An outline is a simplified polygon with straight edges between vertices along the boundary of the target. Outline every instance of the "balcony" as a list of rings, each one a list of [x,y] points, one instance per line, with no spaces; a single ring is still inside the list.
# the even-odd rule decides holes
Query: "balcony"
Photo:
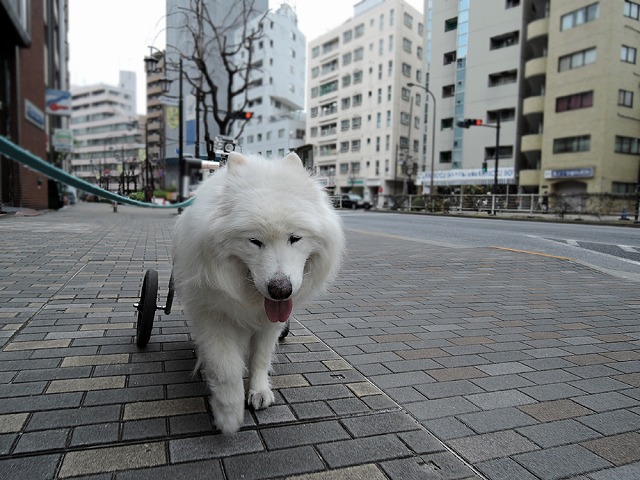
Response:
[[[541,170],[520,170],[519,175],[519,185],[524,187],[529,186],[538,186],[540,183],[540,178]]]
[[[542,150],[542,134],[532,134],[528,135],[523,135],[521,139],[521,151],[523,152],[538,151]]]
[[[542,76],[546,75],[547,67],[547,57],[540,57],[529,60],[525,64],[525,70],[524,74],[526,79],[538,76]]]
[[[524,99],[523,104],[523,115],[543,114],[544,110],[544,102],[545,96],[543,95],[529,97]]]
[[[527,41],[543,36],[549,35],[549,19],[550,18],[546,17],[535,20],[528,24],[527,29]]]

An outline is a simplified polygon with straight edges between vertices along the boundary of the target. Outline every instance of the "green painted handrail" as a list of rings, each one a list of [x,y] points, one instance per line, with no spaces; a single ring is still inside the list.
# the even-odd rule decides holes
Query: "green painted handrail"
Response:
[[[10,141],[5,136],[0,136],[0,154],[4,155],[23,165],[44,175],[49,178],[53,179],[86,192],[120,203],[149,208],[183,208],[193,203],[196,197],[191,197],[183,202],[169,205],[161,205],[143,202],[119,195],[94,185],[70,174],[44,161],[38,157]]]

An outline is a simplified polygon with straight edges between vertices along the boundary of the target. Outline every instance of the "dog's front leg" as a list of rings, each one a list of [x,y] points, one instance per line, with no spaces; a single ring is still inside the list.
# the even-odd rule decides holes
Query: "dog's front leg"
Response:
[[[199,350],[204,357],[204,362],[208,385],[211,393],[210,402],[216,427],[224,433],[233,433],[238,431],[244,420],[244,393],[243,374],[244,368],[243,345],[237,344],[234,340],[232,335],[224,337],[209,338],[205,345],[200,346]]]
[[[268,376],[271,365],[272,355],[281,330],[278,325],[272,325],[262,330],[255,332],[251,338],[250,354],[249,361],[249,390],[247,398],[247,403],[255,409],[260,409],[265,408],[272,404],[274,400],[274,396],[271,390]]]

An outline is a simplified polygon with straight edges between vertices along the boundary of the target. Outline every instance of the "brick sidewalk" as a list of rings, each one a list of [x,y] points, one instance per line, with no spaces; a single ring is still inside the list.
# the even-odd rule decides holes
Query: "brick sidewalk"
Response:
[[[177,302],[171,316],[157,315],[150,343],[144,351],[135,346],[134,304],[146,268],[159,270],[161,304],[166,296],[170,268],[169,247],[173,213],[120,206],[116,215],[107,204],[84,204],[36,217],[1,218],[0,289],[0,479],[86,478],[99,479],[295,478],[308,480],[359,479],[536,479],[640,479],[640,299],[637,285],[562,260],[489,249],[453,249],[349,231],[349,255],[336,285],[321,300],[297,312],[291,336],[280,346],[272,377],[278,402],[267,410],[246,413],[244,428],[237,435],[221,436],[213,430],[202,377],[191,375],[195,359],[186,318]]]

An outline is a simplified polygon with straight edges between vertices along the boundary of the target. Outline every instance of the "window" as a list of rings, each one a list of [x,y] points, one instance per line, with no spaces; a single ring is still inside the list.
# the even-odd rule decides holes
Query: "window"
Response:
[[[621,50],[621,55],[620,57],[623,62],[635,64],[636,62],[637,53],[637,49],[633,47],[622,45]]]
[[[453,118],[451,117],[447,118],[445,118],[441,119],[441,123],[440,128],[442,130],[453,128]]]
[[[491,124],[493,123],[497,123],[497,119],[499,118],[501,122],[515,121],[515,108],[504,108],[506,109],[493,110],[487,112],[487,123]]]
[[[556,112],[562,112],[579,109],[593,107],[593,91],[589,91],[571,95],[556,98]]]
[[[403,100],[410,101],[411,95],[411,90],[405,87],[402,87],[401,94],[401,96]]]
[[[315,66],[317,67],[313,67],[311,73],[312,78],[316,78],[319,74],[319,67]]]
[[[452,151],[442,151],[440,152],[439,153],[439,163],[452,163]]]
[[[351,143],[351,150],[354,151],[358,151],[360,150],[361,142],[360,140],[352,140]]]
[[[640,154],[640,138],[625,137],[621,136],[615,136],[615,152],[617,153],[637,155]]]
[[[454,63],[456,60],[456,52],[455,50],[450,52],[445,53],[443,59],[443,63],[444,65],[448,65]]]
[[[350,122],[349,118],[341,121],[341,131],[344,131],[349,130]]]
[[[359,24],[359,25],[355,27],[354,32],[355,30],[355,38],[358,38],[364,35],[364,24]]]
[[[420,46],[419,45],[416,49],[416,56],[420,59],[424,58],[423,57],[423,54],[424,52],[422,47]]]
[[[587,49],[560,57],[558,63],[558,71],[561,72],[585,66],[594,63],[596,59],[596,47]]]
[[[582,135],[584,136],[566,137],[564,138],[554,139],[553,146],[553,153],[555,154],[579,152],[590,151],[590,135]]]
[[[402,71],[403,75],[407,77],[411,77],[411,68],[412,68],[409,64],[403,63],[402,66]]]
[[[364,54],[364,50],[363,47],[361,47],[354,50],[353,54],[353,58],[355,62],[356,61],[362,60]]]
[[[453,97],[455,94],[455,86],[453,83],[452,85],[448,85],[443,87],[442,90],[442,97],[445,98]]]
[[[562,31],[574,28],[585,23],[596,20],[598,17],[599,9],[598,2],[571,12],[561,17],[561,23],[560,30]]]
[[[353,96],[352,101],[354,107],[359,106],[362,104],[362,94],[357,94]]]
[[[329,73],[333,72],[338,69],[338,61],[339,60],[335,59],[334,60],[326,63],[322,65],[322,74],[325,75]]]
[[[408,27],[408,28],[412,28],[413,22],[413,18],[410,14],[406,13],[404,13],[404,25]]]
[[[350,166],[351,170],[352,173],[357,174],[360,172],[360,162],[352,162]]]
[[[490,73],[489,78],[488,87],[494,87],[507,84],[514,83],[517,81],[517,70],[512,70],[491,74]]]
[[[344,175],[349,173],[349,164],[347,163],[341,163],[339,166],[339,173]]]
[[[342,65],[345,66],[350,64],[352,60],[352,53],[350,52],[346,52],[348,53],[343,54],[342,59]]]
[[[319,91],[318,87],[313,87],[311,90],[311,97],[314,98],[318,96],[318,91]]]
[[[382,103],[382,90],[380,87],[377,91],[377,103],[380,104]]]
[[[318,107],[312,107],[310,110],[310,114],[312,118],[315,117],[317,117],[318,113]]]
[[[350,106],[350,97],[346,97],[341,99],[341,109],[343,109],[344,110],[349,108]]]
[[[339,40],[338,37],[333,39],[326,42],[322,45],[322,55],[327,54],[334,50],[338,48],[339,44]]]
[[[391,116],[392,118],[391,111],[389,110],[387,110],[386,115],[386,126],[389,127],[391,126]]]
[[[627,0],[625,0],[624,9],[624,16],[637,20],[640,20],[640,4]]]
[[[633,106],[633,92],[621,89],[619,90],[618,99],[618,105],[621,106],[632,108]]]
[[[334,80],[334,81],[321,85],[320,86],[319,92],[320,96],[328,94],[338,90],[338,80]]]
[[[336,123],[325,125],[320,127],[320,136],[323,137],[321,136],[335,135],[336,133]]]
[[[513,158],[513,146],[500,146],[498,151],[498,155],[499,159],[508,158]],[[496,147],[485,147],[485,160],[491,159],[495,159],[496,153]]]
[[[354,117],[352,120],[352,129],[357,129],[361,127],[361,117]]]
[[[458,19],[457,17],[456,17],[446,20],[445,19],[444,27],[444,31],[447,32],[457,29]]]
[[[519,6],[520,4],[520,0],[506,0],[505,10],[506,9],[513,8]]]
[[[335,155],[336,153],[336,145],[334,142],[333,144],[323,145],[320,146],[319,151],[319,156],[324,156]]]
[[[404,112],[401,112],[400,119],[400,123],[404,125],[409,125],[410,121],[410,117],[408,113]]]
[[[340,152],[343,153],[348,152],[349,150],[349,141],[343,141],[345,142],[340,142]]]
[[[351,75],[346,75],[342,77],[342,86],[343,88],[349,86],[351,83]]]
[[[354,72],[353,77],[353,83],[356,84],[361,83],[363,79],[363,73],[360,69],[359,71]]]
[[[316,127],[311,127],[310,132],[310,136],[313,137],[317,137],[318,133],[318,128]],[[252,136],[250,137],[251,141],[248,143],[252,143],[253,142],[253,138]]]
[[[317,58],[315,57],[319,56],[320,51],[320,47],[318,46],[314,46],[312,50],[312,58]]]
[[[519,31],[514,31],[490,38],[490,50],[500,49],[511,46],[519,44]]]
[[[353,34],[352,30],[348,30],[344,32],[343,33],[342,35],[343,39],[343,43],[347,43],[351,41],[353,36]]]
[[[407,52],[407,53],[411,53],[412,49],[412,44],[411,40],[407,39],[408,38],[403,38],[403,50]]]
[[[376,152],[380,152],[380,137],[376,137],[376,145],[375,150]]]
[[[612,184],[612,193],[617,194],[631,194],[636,192],[636,183],[627,183],[617,182],[613,181]]]

